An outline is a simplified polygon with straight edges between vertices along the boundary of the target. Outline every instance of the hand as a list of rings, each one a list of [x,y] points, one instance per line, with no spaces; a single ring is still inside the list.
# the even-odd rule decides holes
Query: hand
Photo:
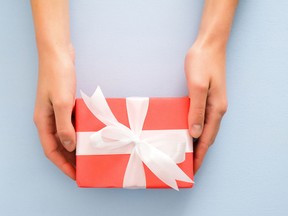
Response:
[[[221,120],[227,109],[227,105],[225,77],[225,49],[210,47],[202,47],[195,43],[186,55],[185,64],[185,68],[190,100],[190,106],[188,119],[190,135],[194,138],[199,138],[195,144],[194,157],[194,173],[196,173],[202,164],[204,157],[209,147],[213,144],[219,129]]]
[[[61,170],[67,175],[73,179],[75,179],[75,145],[76,141],[75,132],[71,119],[73,109],[75,101],[75,87],[76,83],[75,79],[74,52],[72,46],[65,51],[59,51],[47,52],[39,54],[39,69],[37,93],[34,114],[34,121],[37,127],[40,139],[45,155],[49,159]]]

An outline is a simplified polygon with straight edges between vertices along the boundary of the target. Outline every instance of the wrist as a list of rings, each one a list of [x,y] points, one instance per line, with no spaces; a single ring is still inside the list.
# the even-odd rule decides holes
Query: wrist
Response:
[[[226,54],[226,46],[221,43],[209,43],[206,41],[196,40],[192,46],[190,48],[186,54],[185,61],[189,62],[197,59],[198,62],[204,62],[208,63],[217,62],[217,64],[225,64]]]
[[[194,48],[201,50],[208,50],[220,52],[225,53],[226,51],[226,47],[228,39],[226,39],[225,35],[218,35],[211,33],[212,34],[206,33],[208,34],[199,34],[196,39],[193,45]]]
[[[50,42],[43,42],[41,43],[37,43],[38,52],[39,60],[40,61],[44,59],[46,60],[49,59],[53,61],[54,60],[60,59],[61,60],[66,59],[70,60],[74,62],[75,58],[75,53],[74,48],[71,42],[64,43]]]

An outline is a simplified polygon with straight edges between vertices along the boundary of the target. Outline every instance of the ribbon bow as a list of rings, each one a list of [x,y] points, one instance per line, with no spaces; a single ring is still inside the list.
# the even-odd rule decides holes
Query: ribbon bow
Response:
[[[123,186],[125,188],[146,188],[146,180],[143,163],[161,180],[166,184],[176,190],[179,190],[176,180],[192,183],[194,182],[180,169],[176,163],[179,163],[185,160],[186,141],[183,137],[168,130],[145,138],[141,137],[142,128],[145,120],[149,104],[149,98],[143,97],[130,97],[126,98],[126,102],[128,117],[130,128],[118,122],[108,105],[106,100],[99,86],[91,97],[89,97],[81,91],[81,95],[86,105],[95,116],[97,118],[107,126],[102,129],[94,133],[90,137],[90,143],[96,148],[109,154],[115,150],[124,149],[130,151],[130,156],[124,177]]]

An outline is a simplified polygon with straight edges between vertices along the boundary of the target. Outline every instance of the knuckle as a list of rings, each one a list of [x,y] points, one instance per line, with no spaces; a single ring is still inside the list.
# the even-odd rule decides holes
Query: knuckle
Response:
[[[218,106],[217,110],[220,115],[223,115],[227,112],[228,106],[227,100],[225,100],[221,102]]]
[[[216,136],[214,136],[210,138],[209,147],[213,145],[215,142]]]
[[[57,97],[59,98],[55,98],[53,101],[53,107],[56,109],[69,109],[73,107],[73,100],[70,99],[65,97]]]
[[[38,112],[34,112],[33,119],[33,121],[36,126],[36,128],[39,124],[40,118],[41,120],[39,113]]]
[[[197,58],[197,54],[199,54],[198,49],[197,51],[194,47],[193,50],[191,47],[187,52],[185,56],[185,59],[184,60],[186,64],[189,64],[196,56]]]
[[[192,89],[195,89],[199,92],[205,92],[209,89],[208,88],[206,84],[207,83],[203,81],[191,80],[190,82],[192,87],[194,88]]]
[[[217,137],[212,137],[211,139],[210,137],[209,143],[209,147],[211,147],[215,142],[215,138]]]
[[[63,129],[59,128],[57,131],[58,136],[63,139],[64,138],[70,137],[70,133],[71,134],[69,130],[65,129]]]
[[[51,157],[52,152],[50,151],[44,150],[44,153],[45,157],[49,159],[50,161]]]
[[[44,150],[44,154],[46,158],[52,161],[53,161],[53,158],[57,150],[56,149],[51,151]]]
[[[211,106],[211,111],[215,114],[220,116],[221,118],[227,111],[228,107],[228,103],[226,99],[224,99],[220,100],[222,99],[218,100],[218,102],[212,105]]]
[[[203,82],[195,82],[195,84],[194,84],[196,89],[201,92],[206,92],[208,89],[207,85]]]
[[[189,64],[191,60],[192,56],[192,53],[191,52],[187,52],[184,59],[185,66]]]

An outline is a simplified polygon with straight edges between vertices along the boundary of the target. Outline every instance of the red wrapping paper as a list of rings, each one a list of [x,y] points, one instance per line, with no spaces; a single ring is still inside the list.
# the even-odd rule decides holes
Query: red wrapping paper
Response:
[[[76,181],[79,187],[108,188],[123,188],[123,180],[130,154],[108,154],[106,155],[76,155]],[[185,97],[179,98],[149,98],[149,107],[143,127],[143,130],[158,130],[181,129],[188,129],[188,122],[189,98]],[[106,126],[94,116],[84,103],[83,99],[77,98],[75,106],[75,120],[74,125],[77,133],[86,132],[98,131]],[[129,127],[125,98],[108,98],[107,101],[108,105],[119,122]],[[146,188],[170,188],[150,171],[148,167],[144,165],[146,180]],[[193,180],[193,152],[186,152],[186,157],[184,162],[177,165]],[[192,183],[177,181],[179,188],[190,188],[194,185]]]

